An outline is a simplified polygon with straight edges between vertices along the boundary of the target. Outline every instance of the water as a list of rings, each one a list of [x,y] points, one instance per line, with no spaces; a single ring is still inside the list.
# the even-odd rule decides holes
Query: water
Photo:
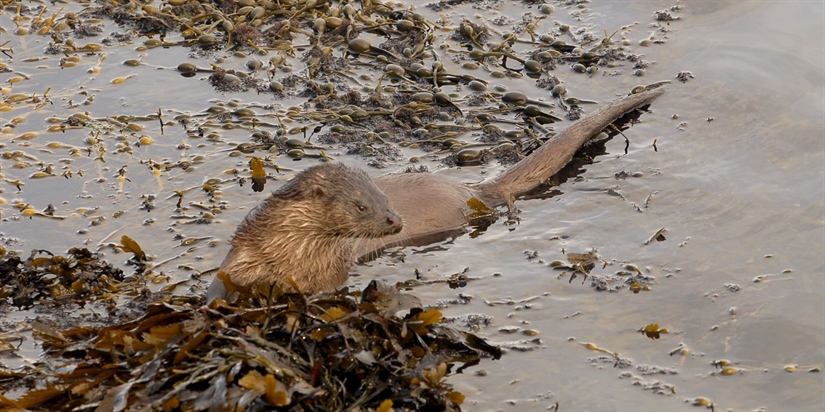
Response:
[[[825,356],[825,175],[825,50],[822,33],[823,7],[822,3],[698,2],[684,4],[684,20],[672,23],[667,45],[645,53],[655,63],[648,72],[671,78],[679,71],[691,71],[695,78],[684,84],[676,82],[629,133],[630,153],[623,155],[624,141],[613,139],[606,154],[584,172],[583,180],[562,185],[563,195],[552,199],[517,202],[523,221],[515,228],[496,225],[478,239],[460,238],[443,251],[410,258],[404,263],[444,274],[470,267],[469,273],[483,278],[462,291],[476,297],[470,304],[449,309],[449,314],[485,313],[495,319],[486,330],[492,340],[505,342],[528,337],[493,332],[504,325],[541,330],[542,344],[529,353],[511,352],[500,362],[483,363],[487,377],[467,375],[453,379],[479,409],[545,410],[556,401],[566,410],[693,410],[688,401],[702,396],[713,401],[717,410],[820,410],[825,404],[823,373],[806,371],[822,367]],[[570,283],[545,265],[526,260],[523,250],[538,251],[545,261],[563,259],[562,250],[580,252],[595,248],[606,261],[631,262],[657,278],[651,292],[597,292],[577,280]],[[652,2],[593,2],[593,24],[611,28],[634,21],[646,21]],[[585,349],[580,343],[589,342],[633,360],[633,367],[614,369],[612,360],[592,361],[602,353]],[[481,300],[521,299],[540,295],[532,309],[485,305]],[[653,341],[636,331],[653,322],[671,332]],[[723,376],[710,362],[727,359],[744,372]],[[668,240],[644,246],[644,241],[663,226]],[[619,171],[642,171],[644,177],[617,180],[612,176]],[[584,81],[594,94],[603,92],[597,82],[618,80],[597,78]],[[429,292],[433,300],[456,293],[440,286]],[[646,375],[636,367],[655,366],[667,373]],[[652,194],[648,209],[641,213],[634,208]],[[669,353],[681,344],[689,350],[687,356]],[[614,264],[600,273],[613,273],[621,264]],[[656,382],[674,385],[672,394]],[[799,372],[784,371],[795,364]],[[611,188],[623,197],[607,194]]]
[[[558,401],[562,410],[694,410],[690,402],[700,396],[712,400],[717,410],[821,410],[825,405],[824,374],[807,370],[825,367],[825,48],[822,2],[686,2],[665,36],[667,43],[644,48],[637,42],[652,33],[652,12],[669,8],[673,2],[589,2],[580,23],[569,14],[580,9],[557,5],[544,30],[555,20],[612,31],[627,24],[632,48],[652,64],[643,78],[633,77],[626,65],[619,76],[582,76],[560,67],[556,73],[576,96],[604,102],[637,84],[673,79],[668,91],[627,133],[629,150],[621,137],[607,143],[607,152],[578,177],[558,187],[563,194],[547,199],[517,201],[522,222],[506,227],[501,219],[478,237],[463,236],[426,248],[407,248],[353,269],[353,284],[362,285],[375,276],[395,282],[412,278],[417,267],[429,281],[464,271],[477,279],[458,291],[441,282],[412,291],[429,305],[442,303],[446,316],[486,315],[493,321],[477,333],[505,346],[532,350],[511,350],[499,361],[487,360],[450,380],[467,398],[466,410],[548,410]],[[135,50],[142,38],[107,55],[99,76],[87,72],[98,60],[89,57],[74,69],[57,69],[56,59],[15,65],[32,79],[14,86],[18,92],[43,93],[48,86],[55,104],[29,114],[19,126],[3,134],[1,151],[21,150],[34,157],[21,169],[5,158],[0,164],[5,178],[25,182],[20,192],[11,184],[3,184],[0,235],[7,249],[27,252],[36,248],[58,251],[85,243],[108,254],[107,258],[117,262],[127,258],[108,247],[126,233],[139,241],[157,262],[170,260],[155,269],[177,280],[218,266],[228,247],[226,240],[239,220],[262,197],[228,180],[219,193],[229,206],[212,225],[188,225],[171,218],[176,200],[171,190],[185,190],[185,203],[209,201],[199,186],[208,178],[232,179],[223,171],[245,167],[247,159],[227,157],[227,151],[250,136],[245,130],[221,130],[222,143],[194,137],[171,125],[162,136],[156,122],[141,122],[156,144],[133,148],[133,154],[115,153],[115,141],[108,136],[106,163],[45,146],[51,140],[82,147],[89,130],[46,133],[46,118],[85,111],[98,118],[119,114],[150,115],[159,108],[198,113],[216,101],[235,102],[264,114],[263,105],[281,103],[262,93],[216,94],[201,75],[186,80],[170,69],[188,59],[182,48]],[[571,282],[546,263],[595,249],[608,266],[597,265],[592,274],[612,274],[629,262],[655,278],[650,291],[599,292],[580,276]],[[156,177],[140,160],[175,161],[203,154],[207,160],[186,171],[174,168]],[[41,209],[51,202],[66,220],[20,218],[15,199]],[[59,172],[84,170],[84,177],[28,179],[40,160],[59,165]],[[481,168],[491,175],[503,169],[502,165],[436,171],[464,181],[478,180]],[[41,55],[46,40],[27,40],[15,45],[15,59]],[[499,12],[465,8],[447,12],[455,22],[459,15],[497,17]],[[637,330],[653,322],[670,331],[655,341]],[[728,360],[742,372],[723,376],[712,361]],[[515,19],[530,7],[528,3],[503,6],[502,12]],[[510,89],[530,90],[532,79],[506,80]],[[199,242],[190,249],[179,245],[181,237],[214,239],[214,243]],[[157,194],[153,212],[140,209],[142,195]],[[467,305],[444,304],[459,293],[473,296]],[[278,159],[278,164],[299,170],[313,163]],[[666,228],[665,241],[643,245],[659,228]],[[128,58],[141,58],[147,65],[133,69],[119,64]],[[683,84],[673,78],[679,71],[689,71],[696,77]],[[38,131],[40,136],[26,142],[12,139],[27,131]],[[91,94],[96,98],[90,106],[68,107]],[[121,85],[111,86],[111,78],[138,74]],[[117,170],[125,164],[129,181],[117,182]],[[341,161],[357,165],[364,160],[335,153]],[[621,171],[642,172],[642,177],[614,178]],[[200,285],[176,293],[203,293]],[[8,15],[0,16],[3,27],[13,27]],[[614,352],[630,366],[617,367]],[[538,252],[538,259],[528,260],[524,251]],[[295,173],[288,170],[278,177],[283,182]],[[101,224],[90,225],[95,216],[105,217]],[[429,161],[430,169],[441,169],[437,161]],[[520,332],[527,329],[539,332],[537,337]],[[606,351],[587,349],[586,342]],[[12,118],[3,112],[3,125]]]

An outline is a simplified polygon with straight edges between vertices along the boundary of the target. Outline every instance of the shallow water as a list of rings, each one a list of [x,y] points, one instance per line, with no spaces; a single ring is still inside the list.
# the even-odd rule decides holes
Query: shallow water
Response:
[[[633,128],[625,132],[631,143],[626,155],[621,137],[608,142],[607,151],[578,178],[557,187],[563,194],[548,199],[517,201],[522,220],[517,226],[505,226],[502,219],[477,237],[464,236],[425,248],[406,248],[353,269],[353,284],[361,286],[375,276],[395,282],[412,278],[416,267],[431,281],[464,271],[478,279],[455,291],[442,282],[413,289],[426,304],[441,304],[447,316],[486,315],[493,321],[478,332],[494,342],[516,347],[498,361],[487,360],[450,380],[467,397],[466,410],[546,410],[559,401],[561,410],[694,410],[688,401],[702,396],[713,401],[717,410],[821,410],[825,405],[825,377],[808,369],[825,367],[825,43],[822,2],[687,2],[668,27],[667,43],[644,48],[636,44],[653,30],[651,14],[674,3],[594,1],[578,22],[568,14],[579,9],[557,5],[552,19],[609,31],[639,21],[627,32],[635,50],[653,62],[644,78],[633,77],[625,66],[621,75],[576,76],[560,66],[555,73],[576,96],[603,102],[637,84],[667,79],[675,81]],[[103,251],[114,261],[127,259],[106,246],[128,233],[161,263],[156,269],[176,281],[217,266],[227,249],[226,240],[240,218],[264,196],[230,182],[220,189],[228,207],[211,226],[175,223],[173,190],[187,190],[184,203],[208,201],[200,186],[207,178],[231,178],[222,171],[246,167],[247,158],[229,158],[226,151],[249,138],[245,130],[222,130],[223,143],[188,136],[179,127],[167,126],[162,136],[156,121],[141,122],[156,144],[134,147],[134,155],[114,153],[114,140],[109,137],[105,164],[86,155],[58,164],[69,152],[45,147],[52,140],[84,148],[88,130],[47,133],[45,119],[88,110],[93,117],[127,114],[146,116],[160,108],[201,112],[211,100],[233,100],[262,114],[261,105],[276,103],[268,94],[242,93],[216,94],[201,75],[183,79],[172,68],[187,58],[185,48],[133,50],[138,42],[107,56],[98,75],[86,72],[98,62],[91,57],[72,69],[58,69],[54,60],[15,65],[32,78],[14,86],[16,92],[43,93],[48,86],[54,104],[34,112],[0,139],[0,151],[21,150],[34,157],[26,168],[16,168],[11,160],[0,160],[5,179],[24,181],[23,191],[3,182],[0,236],[6,248],[27,253],[34,248],[58,251],[84,242]],[[564,252],[584,252],[593,249],[610,265],[594,269],[593,274],[612,274],[629,262],[656,278],[648,292],[599,292],[580,276],[571,282],[546,262],[565,259]],[[175,168],[156,177],[139,159],[178,161],[197,154],[207,159],[186,172]],[[84,173],[84,177],[28,179],[40,160]],[[16,198],[40,210],[51,202],[66,219],[24,218],[11,205]],[[501,165],[436,171],[467,182],[500,171]],[[15,59],[42,55],[45,39],[15,45]],[[636,331],[653,322],[671,332],[653,341]],[[726,359],[743,372],[723,377],[711,362]],[[450,14],[495,18],[499,11],[461,9]],[[584,342],[617,354],[632,365],[620,368],[609,354],[585,348]],[[67,107],[88,97],[77,92],[80,84],[96,97],[91,106]],[[152,212],[138,208],[144,194],[157,194]],[[509,88],[529,90],[533,80],[505,80]],[[502,12],[516,19],[528,3],[503,7]],[[666,241],[643,244],[661,227],[667,228]],[[281,159],[277,163],[300,170],[312,162]],[[145,66],[130,69],[119,62],[142,56]],[[690,71],[696,77],[683,84],[673,79],[678,71]],[[365,160],[336,153],[341,161],[360,165]],[[28,131],[38,131],[38,137],[24,142],[15,138]],[[450,303],[459,293],[473,297],[465,304]],[[115,87],[109,81],[130,74],[138,75]],[[117,171],[125,164],[129,181],[118,182]],[[642,177],[614,178],[621,171],[644,173]],[[185,247],[178,237],[205,239]],[[0,17],[3,27],[13,27],[7,14]],[[538,259],[528,260],[524,251],[538,251]],[[197,286],[176,293],[203,293]],[[295,172],[286,171],[278,180],[285,181]],[[431,169],[441,169],[437,161],[427,161]],[[13,117],[2,112],[3,125]],[[106,219],[91,225],[97,215]]]
[[[825,356],[825,127],[822,4],[809,3],[685,3],[683,22],[672,22],[668,45],[650,50],[648,58],[657,62],[649,72],[668,76],[687,69],[696,77],[685,84],[676,82],[628,134],[631,141],[629,153],[623,156],[624,142],[616,138],[607,145],[609,153],[587,168],[582,180],[565,184],[558,198],[517,202],[523,221],[514,229],[497,224],[477,239],[461,238],[447,246],[450,251],[408,256],[404,265],[430,269],[434,276],[470,269],[469,274],[483,278],[461,291],[476,298],[468,305],[452,307],[448,314],[482,313],[494,317],[488,331],[492,339],[505,342],[530,337],[491,332],[506,325],[540,330],[543,343],[530,353],[510,352],[502,362],[483,363],[487,377],[467,375],[453,379],[481,409],[545,410],[556,401],[567,410],[663,410],[694,409],[687,401],[701,396],[713,401],[717,410],[818,410],[825,406],[825,382],[821,373],[806,370],[822,367]],[[556,279],[559,272],[525,258],[523,251],[538,251],[544,261],[563,259],[562,249],[579,253],[595,248],[606,261],[631,262],[656,278],[651,292],[597,292],[578,280]],[[609,27],[646,17],[650,2],[638,2],[627,8],[614,2],[593,2],[594,24]],[[633,360],[633,367],[615,369],[610,358],[594,361],[601,354],[582,347],[586,341]],[[481,300],[523,299],[540,295],[529,310],[515,305],[486,306]],[[654,322],[671,332],[652,341],[635,330]],[[710,362],[729,359],[743,373],[723,376]],[[416,295],[431,295],[434,301],[456,295],[442,286],[430,292],[416,288]],[[642,245],[660,227],[667,227],[667,241]],[[642,171],[644,177],[617,180],[612,176],[619,171]],[[676,394],[655,394],[656,381],[673,385]],[[668,354],[682,343],[689,351],[686,356]],[[648,208],[642,214],[634,208],[652,194]],[[621,265],[614,264],[599,272],[613,273]],[[586,80],[598,93],[598,78]],[[664,373],[643,374],[654,365]],[[785,372],[785,366],[798,365],[798,372]],[[623,197],[607,194],[611,188]],[[657,138],[657,152],[650,145]]]

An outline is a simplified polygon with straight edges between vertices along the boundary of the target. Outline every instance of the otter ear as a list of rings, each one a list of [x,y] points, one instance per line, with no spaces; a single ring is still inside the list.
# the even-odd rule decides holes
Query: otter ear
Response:
[[[326,191],[322,186],[318,185],[312,185],[309,189],[307,195],[312,197],[315,198],[323,198],[327,195]]]

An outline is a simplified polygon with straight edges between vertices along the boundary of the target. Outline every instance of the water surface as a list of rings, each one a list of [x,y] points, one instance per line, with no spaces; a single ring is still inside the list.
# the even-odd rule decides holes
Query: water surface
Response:
[[[475,280],[457,291],[440,282],[410,292],[452,316],[482,315],[491,321],[478,330],[481,335],[512,349],[499,361],[486,361],[449,380],[467,396],[466,410],[547,410],[558,402],[562,410],[691,410],[697,397],[709,398],[718,410],[822,410],[825,406],[825,380],[818,370],[825,366],[825,42],[825,6],[820,2],[685,2],[665,34],[653,25],[653,11],[669,9],[674,3],[593,1],[584,9],[559,3],[542,30],[553,27],[553,21],[610,32],[625,25],[624,34],[651,65],[640,79],[626,65],[590,78],[559,67],[556,73],[577,96],[604,102],[640,83],[673,80],[668,90],[627,134],[630,146],[617,137],[584,173],[557,188],[562,194],[550,198],[517,201],[521,223],[510,227],[500,220],[478,237],[464,236],[427,247],[405,248],[353,269],[353,284],[361,286],[374,276],[393,281],[412,279],[417,268],[426,280],[442,280],[464,271]],[[181,61],[204,61],[180,48],[135,50],[138,42],[105,57],[100,75],[89,72],[98,62],[90,57],[73,69],[57,69],[56,58],[15,66],[32,78],[16,87],[20,92],[43,93],[47,87],[54,104],[27,114],[24,121],[2,133],[1,151],[21,150],[32,156],[22,168],[5,158],[0,164],[5,178],[26,183],[19,192],[13,184],[3,184],[0,235],[6,248],[27,254],[31,249],[59,250],[86,243],[120,264],[127,258],[110,247],[124,233],[136,238],[159,264],[156,271],[176,281],[218,266],[228,247],[226,241],[239,220],[264,196],[232,182],[232,169],[244,169],[248,159],[227,157],[228,151],[250,137],[244,130],[223,130],[221,142],[195,137],[171,126],[162,135],[156,123],[143,122],[156,144],[133,147],[133,154],[117,153],[111,136],[105,163],[46,146],[49,140],[84,148],[89,130],[47,133],[47,118],[85,111],[96,117],[126,114],[144,117],[160,109],[196,114],[219,102],[252,108],[262,114],[297,103],[254,93],[216,94],[203,76],[185,79],[172,70]],[[584,253],[594,249],[607,265],[594,268],[593,275],[611,275],[631,263],[653,278],[650,291],[633,294],[625,287],[614,293],[596,290],[580,276],[573,280],[546,265],[570,252]],[[207,178],[227,179],[220,192],[226,208],[211,225],[186,224],[175,216],[174,190],[184,190],[187,202],[209,202],[200,187]],[[514,19],[533,9],[530,1],[512,5],[481,1],[500,10],[460,8],[446,12],[452,19],[508,16]],[[449,169],[426,157],[430,169],[467,182],[501,171],[504,165]],[[51,203],[66,220],[22,218],[12,203],[29,202],[39,210]],[[142,160],[177,162],[203,155],[206,159],[186,171],[176,168],[156,176]],[[41,160],[84,177],[28,179]],[[15,59],[41,55],[46,39],[25,39],[15,46]],[[313,162],[277,159],[284,170],[267,188],[275,187]],[[654,323],[670,331],[654,341],[637,329]],[[723,376],[713,362],[727,360],[741,372]],[[508,88],[530,90],[532,79],[506,80]],[[651,34],[667,43],[643,47],[637,43]],[[333,151],[340,161],[361,165],[365,160]],[[155,195],[155,209],[149,212],[140,205],[147,195]],[[146,65],[133,69],[119,63],[127,59],[141,59]],[[207,280],[177,293],[202,293]],[[667,240],[644,244],[661,227]],[[684,84],[674,79],[683,70],[695,76]],[[16,138],[26,131],[38,131],[37,138],[23,141]],[[114,88],[111,79],[131,74],[138,74]],[[387,170],[370,170],[376,175],[406,167],[403,161]],[[126,164],[128,181],[118,182],[118,170]],[[641,177],[615,178],[622,172],[642,172]],[[2,15],[2,27],[13,27],[9,15]],[[200,210],[191,205],[185,214],[196,218]],[[204,239],[193,246],[180,244],[190,238]],[[133,143],[140,134],[119,133]],[[92,104],[75,106],[93,94]],[[224,64],[244,65],[242,58]],[[3,125],[12,118],[3,112]]]

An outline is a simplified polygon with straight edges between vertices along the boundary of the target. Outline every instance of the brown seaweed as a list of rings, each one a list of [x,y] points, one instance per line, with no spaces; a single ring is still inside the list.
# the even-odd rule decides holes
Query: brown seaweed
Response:
[[[166,296],[148,304],[137,320],[126,316],[102,326],[83,324],[62,327],[41,318],[31,323],[34,337],[44,348],[48,364],[60,367],[30,370],[26,373],[8,372],[0,377],[0,391],[6,395],[12,389],[21,396],[0,395],[0,406],[34,410],[81,410],[95,406],[99,410],[193,410],[222,409],[269,410],[280,407],[308,410],[340,410],[348,408],[411,410],[458,410],[465,397],[444,380],[448,375],[478,364],[483,357],[500,358],[501,351],[475,335],[440,324],[442,316],[438,309],[407,308],[409,300],[393,288],[373,281],[365,290],[310,296],[283,293],[276,287],[261,287],[236,306],[220,301],[202,307],[197,299]],[[24,261],[12,256],[0,262],[13,275],[8,279],[41,278],[52,271],[53,261],[68,262],[54,271],[87,274],[77,266],[110,267],[81,249],[71,249],[68,258],[40,251]],[[30,306],[56,301],[46,293],[31,293]],[[77,303],[100,295],[76,293],[71,301]],[[35,282],[33,289],[49,290],[49,286]],[[51,257],[38,257],[43,252]]]

